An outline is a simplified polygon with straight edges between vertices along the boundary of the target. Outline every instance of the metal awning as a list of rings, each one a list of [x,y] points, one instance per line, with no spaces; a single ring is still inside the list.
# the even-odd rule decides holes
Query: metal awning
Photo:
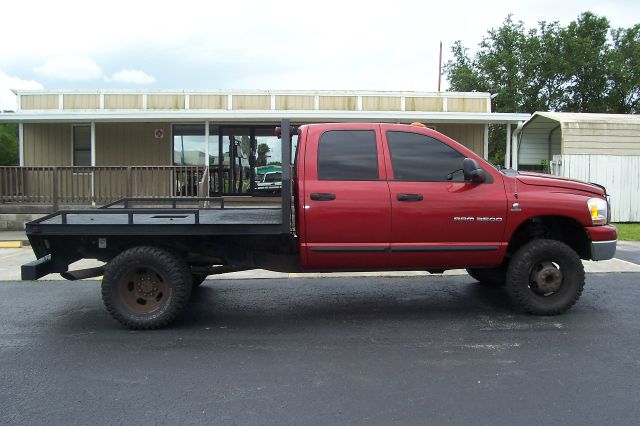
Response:
[[[11,123],[21,123],[38,122],[42,123],[59,122],[80,123],[87,122],[202,122],[206,121],[272,123],[278,122],[283,118],[288,118],[295,123],[330,122],[348,122],[352,121],[373,122],[403,122],[422,121],[433,123],[516,124],[530,119],[530,114],[516,113],[493,113],[386,111],[325,111],[293,110],[203,110],[127,111],[83,110],[74,111],[62,110],[30,110],[11,113],[0,113],[0,122]]]

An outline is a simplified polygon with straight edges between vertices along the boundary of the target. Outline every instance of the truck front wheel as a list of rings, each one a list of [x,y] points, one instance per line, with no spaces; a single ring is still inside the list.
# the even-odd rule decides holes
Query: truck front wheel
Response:
[[[154,329],[164,327],[174,320],[188,302],[192,287],[191,271],[188,265],[178,257],[164,250],[154,247],[142,246],[129,249],[118,255],[107,265],[101,287],[103,301],[109,313],[122,324],[132,329]]]
[[[569,309],[577,302],[583,290],[585,280],[584,267],[579,257],[573,249],[562,242],[546,239],[538,239],[530,242],[521,247],[512,258],[507,271],[506,289],[513,301],[527,312],[536,315],[555,315],[563,313]]]

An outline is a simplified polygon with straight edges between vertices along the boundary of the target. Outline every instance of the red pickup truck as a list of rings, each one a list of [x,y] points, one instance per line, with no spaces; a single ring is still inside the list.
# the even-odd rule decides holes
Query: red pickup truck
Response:
[[[581,259],[602,260],[612,258],[616,250],[617,230],[608,224],[609,204],[605,188],[597,185],[539,174],[499,170],[451,138],[423,126],[396,124],[344,123],[302,125],[297,129],[298,143],[294,153],[291,149],[291,128],[287,120],[282,123],[283,164],[292,164],[282,170],[282,206],[277,208],[228,208],[221,197],[186,200],[200,203],[197,208],[180,207],[185,199],[124,199],[95,210],[62,210],[26,225],[27,233],[38,260],[23,266],[23,279],[36,279],[55,271],[72,280],[103,275],[102,296],[109,313],[127,327],[139,329],[159,328],[170,323],[187,304],[193,288],[211,274],[255,268],[283,271],[335,271],[426,270],[435,273],[462,267],[483,286],[504,287],[516,306],[531,314],[550,315],[564,313],[579,299],[586,279]],[[105,261],[102,267],[69,272],[69,265],[82,257]],[[171,207],[131,207],[135,204],[164,203]]]

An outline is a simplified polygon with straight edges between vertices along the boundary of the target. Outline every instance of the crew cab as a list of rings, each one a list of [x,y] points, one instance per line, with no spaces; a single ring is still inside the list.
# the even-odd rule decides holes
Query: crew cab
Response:
[[[282,135],[282,203],[280,207],[229,208],[224,198],[180,199],[124,199],[95,210],[63,210],[26,224],[27,234],[38,260],[23,266],[23,279],[36,279],[55,271],[72,280],[103,275],[101,287],[104,304],[113,317],[129,328],[148,329],[166,326],[185,308],[193,290],[210,274],[256,268],[290,272],[311,271],[354,271],[425,270],[435,273],[462,267],[483,286],[504,287],[516,306],[530,314],[553,315],[567,311],[579,299],[586,280],[581,259],[604,260],[614,257],[617,237],[616,228],[608,224],[609,202],[603,186],[538,174],[500,170],[449,137],[421,125],[358,123],[309,124],[293,129],[285,119],[277,132]],[[105,263],[100,267],[69,272],[69,265],[82,258],[97,259]],[[291,131],[298,131],[297,152],[291,152]],[[148,207],[148,203],[165,203],[171,207]],[[183,202],[200,203],[196,208],[183,206]],[[133,207],[136,202],[146,203],[147,207]]]

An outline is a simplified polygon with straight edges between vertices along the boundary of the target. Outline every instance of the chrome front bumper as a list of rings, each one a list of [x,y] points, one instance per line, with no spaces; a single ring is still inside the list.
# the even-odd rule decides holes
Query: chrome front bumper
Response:
[[[591,246],[591,259],[595,261],[612,259],[614,257],[616,250],[617,240],[612,240],[610,241],[592,241]]]

